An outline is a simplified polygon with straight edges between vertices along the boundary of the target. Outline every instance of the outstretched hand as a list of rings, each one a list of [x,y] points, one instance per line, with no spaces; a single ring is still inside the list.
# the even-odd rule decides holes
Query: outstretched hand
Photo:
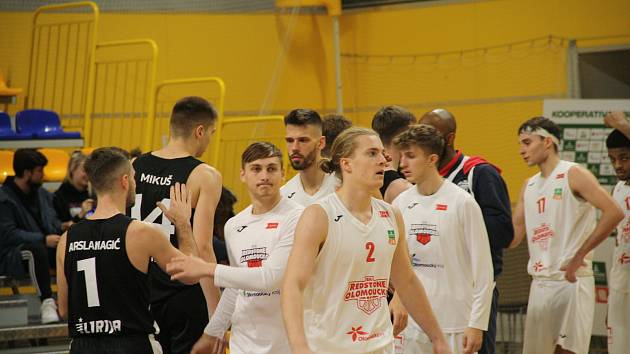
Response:
[[[171,280],[177,280],[189,285],[198,283],[201,278],[213,276],[216,264],[206,262],[200,258],[192,256],[179,256],[172,259],[167,265],[166,270],[171,276]]]
[[[170,187],[170,200],[165,203],[159,202],[156,205],[161,209],[164,216],[175,225],[187,223],[189,224],[192,213],[191,198],[185,184],[181,184],[177,182],[175,185]]]

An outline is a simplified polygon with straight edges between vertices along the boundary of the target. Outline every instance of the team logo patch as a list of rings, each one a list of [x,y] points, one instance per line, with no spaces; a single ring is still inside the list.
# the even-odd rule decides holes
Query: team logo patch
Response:
[[[291,193],[286,197],[290,199],[291,199],[296,193],[297,192],[293,192]]]
[[[268,224],[267,222],[266,229],[277,229],[277,228],[279,224],[280,223],[274,222],[269,222]]]
[[[621,242],[624,243],[630,243],[630,218],[628,218],[622,229],[621,238]]]
[[[254,268],[262,266],[262,262],[268,258],[268,254],[266,251],[266,247],[253,247],[255,248],[246,249],[242,250],[242,254],[240,258],[240,263],[245,263],[248,268]]]
[[[441,211],[446,211],[448,207],[446,204],[437,204],[436,206],[436,210]]]
[[[630,255],[629,255],[624,252],[625,253],[621,254],[618,260],[619,263],[623,265],[624,264],[630,263]]]
[[[348,282],[348,285],[344,297],[344,301],[356,301],[357,307],[360,310],[369,315],[373,313],[380,308],[383,300],[381,299],[386,299],[388,287],[388,279],[377,279],[373,276],[365,276],[363,280],[353,281]]]
[[[531,242],[538,245],[541,249],[546,250],[548,246],[549,241],[555,234],[548,224],[544,223],[534,229],[534,234],[531,240]]]
[[[380,217],[385,218],[389,217],[389,212],[387,211],[379,211]]]
[[[410,236],[415,236],[418,243],[425,245],[431,242],[432,238],[439,236],[436,225],[431,224],[427,223],[423,223],[419,224],[411,224]]]
[[[344,215],[337,215],[337,216],[334,220],[335,222],[339,222],[340,220],[343,216]]]
[[[240,233],[241,232],[246,228],[247,228],[247,225],[242,225],[244,226],[240,226],[235,230]]]
[[[390,229],[390,230],[387,231],[388,239],[388,243],[392,245],[396,245],[395,231]]]
[[[560,173],[558,174],[557,174],[555,178],[558,179],[563,179],[565,177],[565,173]]]
[[[417,202],[415,202],[407,206],[407,209],[411,209],[418,205],[419,203]]]
[[[537,261],[533,266],[534,273],[535,272],[539,272],[546,268],[545,267],[541,261]]]
[[[352,326],[350,331],[346,332],[346,334],[350,335],[352,340],[352,342],[361,341],[366,341],[375,338],[381,337],[384,334],[380,333],[374,333],[370,334],[370,333],[363,330],[363,326],[358,326],[356,327]]]
[[[555,200],[560,200],[562,199],[562,195],[563,189],[561,188],[556,188],[554,189],[553,198]]]

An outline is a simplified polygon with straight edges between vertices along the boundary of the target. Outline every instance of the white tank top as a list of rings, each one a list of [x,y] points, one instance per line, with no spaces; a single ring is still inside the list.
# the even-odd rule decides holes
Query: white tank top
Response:
[[[336,193],[333,193],[317,202],[325,211],[328,216],[328,231],[326,239],[316,259],[314,272],[304,294],[304,314],[305,330],[310,348],[317,353],[363,353],[381,350],[387,353],[393,350],[393,339],[392,326],[386,297],[389,281],[392,259],[399,238],[396,219],[392,207],[385,202],[372,198],[372,218],[368,224],[364,224],[354,217],[341,202]]]
[[[625,218],[617,225],[617,230],[616,245],[614,250],[610,275],[610,287],[618,291],[627,293],[630,292],[630,186],[626,185],[626,181],[620,181],[615,187],[613,193],[613,197],[624,212]]]
[[[536,278],[543,278],[551,280],[564,280],[564,271],[560,271],[561,267],[570,261],[592,232],[596,225],[596,215],[595,208],[589,203],[576,197],[570,189],[568,177],[569,168],[578,165],[561,159],[550,175],[546,178],[541,177],[540,172],[529,179],[526,186],[524,194],[525,220],[530,258],[528,265],[528,273]],[[585,258],[587,265],[579,268],[575,275],[579,276],[589,276],[593,274],[591,262],[593,254],[592,250]]]

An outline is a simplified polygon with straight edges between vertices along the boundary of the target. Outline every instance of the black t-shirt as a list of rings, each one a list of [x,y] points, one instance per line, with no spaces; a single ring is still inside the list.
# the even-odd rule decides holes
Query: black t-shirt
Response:
[[[77,222],[82,219],[77,215],[81,211],[82,203],[90,197],[88,191],[79,191],[70,183],[66,181],[62,183],[58,190],[54,192],[53,204],[58,217],[61,222],[73,221]]]
[[[383,185],[380,189],[381,195],[384,197],[387,189],[392,182],[398,179],[404,179],[404,175],[403,175],[399,172],[395,170],[386,170],[384,173],[384,180]]]
[[[159,224],[173,246],[178,248],[178,243],[174,226],[167,219],[162,217],[161,210],[156,206],[157,202],[168,202],[170,195],[170,186],[177,182],[186,183],[192,171],[203,162],[191,156],[171,159],[164,159],[147,153],[134,160],[133,165],[135,171],[136,193],[135,206],[129,210],[127,214],[136,219]],[[154,261],[149,264],[149,274],[151,294],[151,303],[161,303],[173,295],[189,286],[177,281],[171,281],[170,276],[161,269]]]
[[[118,214],[108,219],[84,220],[72,226],[68,232],[65,257],[64,270],[68,285],[68,326],[71,337],[131,335],[154,333],[153,320],[149,312],[149,297],[148,276],[134,267],[128,257],[126,246],[127,229],[132,219],[122,214]]]

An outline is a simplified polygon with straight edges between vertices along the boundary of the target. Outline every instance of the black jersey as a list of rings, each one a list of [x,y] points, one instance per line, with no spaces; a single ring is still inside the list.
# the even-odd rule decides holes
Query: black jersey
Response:
[[[398,179],[404,179],[405,177],[399,171],[393,170],[388,170],[384,171],[384,181],[383,185],[380,189],[381,195],[384,197],[387,189],[392,182]]]
[[[167,218],[163,217],[161,211],[155,203],[161,202],[167,205],[170,201],[170,186],[177,182],[186,183],[192,170],[204,162],[192,157],[186,157],[170,159],[161,158],[148,153],[134,160],[133,165],[135,172],[136,191],[135,204],[130,211],[131,217],[148,222],[159,224],[162,230],[173,246],[178,248],[178,243],[174,227]],[[189,286],[177,281],[171,281],[170,276],[161,269],[154,261],[149,264],[149,274],[152,304],[162,302],[177,292]],[[194,208],[192,214],[194,217]]]
[[[68,286],[68,324],[70,337],[149,334],[154,333],[153,320],[149,312],[149,297],[148,276],[134,267],[128,257],[125,240],[128,227],[133,219],[121,214],[106,219],[84,220],[72,226],[68,232],[65,254],[64,271]]]

